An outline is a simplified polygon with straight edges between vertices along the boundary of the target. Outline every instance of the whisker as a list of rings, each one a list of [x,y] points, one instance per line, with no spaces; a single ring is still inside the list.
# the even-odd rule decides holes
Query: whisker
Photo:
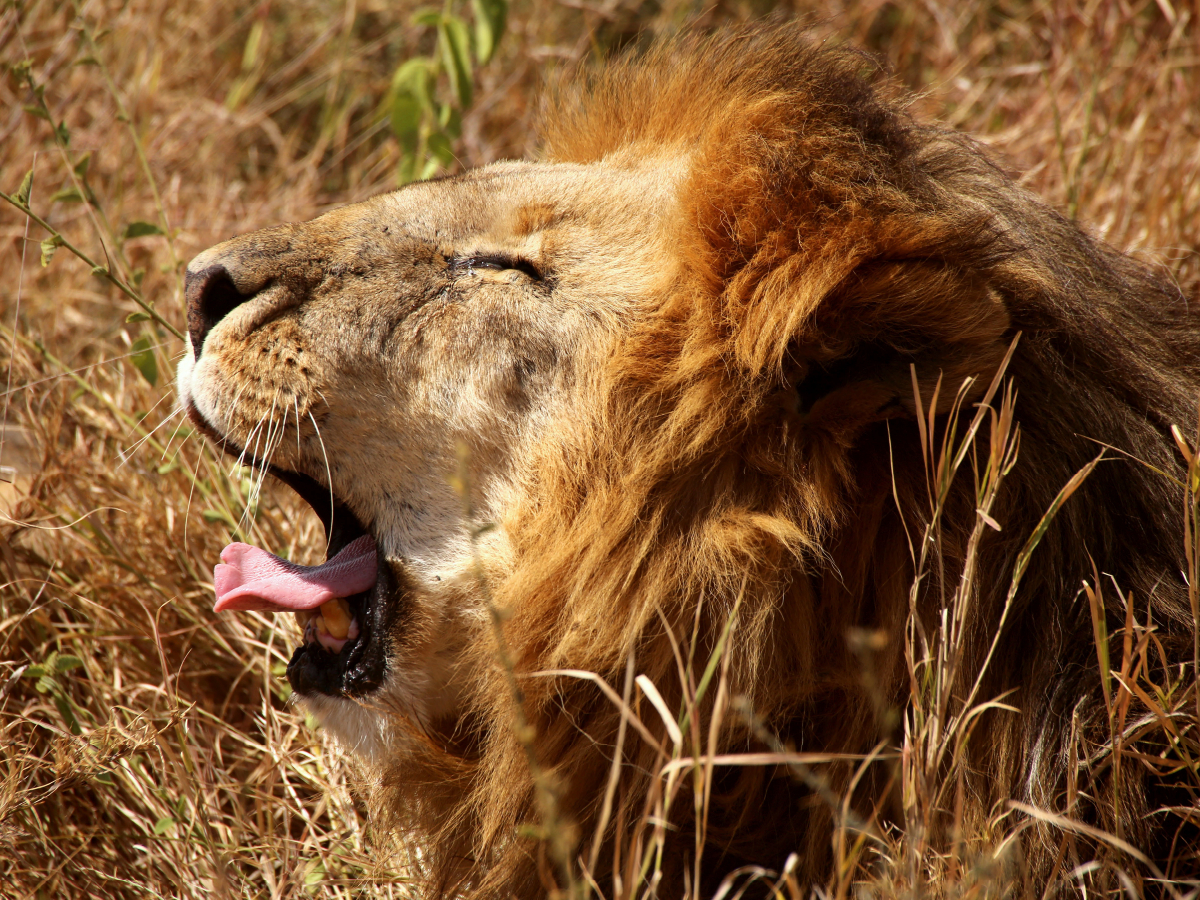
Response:
[[[185,548],[187,544],[188,529],[191,517],[190,514],[195,487],[200,474],[200,464],[203,458],[205,449],[207,445],[202,442],[200,446],[200,454],[196,460],[196,464],[192,471],[192,478],[183,520],[184,524],[183,541]],[[180,453],[182,451],[184,442],[181,442],[180,449]]]
[[[150,440],[157,431],[183,413],[180,408],[169,413],[161,422],[123,451],[119,451],[120,462],[115,469],[120,470],[136,453],[144,444]],[[161,404],[162,399],[149,411],[151,412]]]
[[[183,440],[181,440],[174,454],[166,464],[171,465],[173,464],[185,447],[189,438],[195,437],[195,433],[189,433],[184,436]],[[173,441],[176,434],[186,425],[186,420],[178,425],[171,439]],[[164,451],[163,458],[164,460],[170,448],[170,443]],[[160,464],[164,461],[160,458]]]
[[[332,488],[332,476],[325,445],[318,425],[310,409],[308,416],[314,427],[319,444],[321,448],[325,466],[330,503],[330,512],[329,533],[332,534],[335,513],[334,504],[334,496]]]
[[[164,461],[171,448],[173,442],[180,432],[187,424],[187,420],[184,416],[174,430],[168,439],[164,447],[163,453],[160,459],[160,464]],[[185,435],[184,441],[181,441],[180,448],[181,448],[187,437],[192,435]],[[177,450],[176,455],[179,455]]]
[[[259,449],[265,433],[265,427],[269,420],[264,415],[256,424],[247,441],[247,446],[243,448],[239,462],[245,469],[244,460],[246,455],[249,450],[250,438],[254,438],[254,449],[251,455],[253,459],[266,463],[260,454]],[[250,486],[247,490],[242,514],[239,525],[243,531],[247,531],[249,510],[253,498],[255,478],[260,470],[250,467],[255,476],[251,478]]]
[[[264,418],[261,416],[254,426],[248,434],[239,454],[236,465],[241,468],[246,467],[245,460],[247,453],[251,452],[251,442],[253,441],[255,446],[252,455],[253,458],[258,458],[258,443],[264,423]]]
[[[271,409],[266,418],[267,428],[265,434],[263,455],[258,457],[263,465],[259,467],[252,481],[247,497],[247,505],[242,516],[247,520],[249,525],[254,524],[249,518],[251,514],[251,508],[259,502],[267,473],[267,466],[278,445],[275,441],[279,426],[274,417],[275,407],[280,395],[277,390],[272,401]]]

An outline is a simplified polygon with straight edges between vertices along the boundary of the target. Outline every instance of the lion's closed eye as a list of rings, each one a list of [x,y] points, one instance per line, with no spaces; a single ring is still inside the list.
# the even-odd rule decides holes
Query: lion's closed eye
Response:
[[[544,280],[542,272],[530,261],[522,257],[493,254],[479,254],[452,258],[450,265],[451,270],[457,274],[474,275],[490,281],[512,282],[524,278],[539,282]]]

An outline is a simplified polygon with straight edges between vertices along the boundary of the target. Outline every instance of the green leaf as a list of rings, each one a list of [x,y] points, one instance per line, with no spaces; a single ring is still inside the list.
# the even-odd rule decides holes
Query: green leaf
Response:
[[[98,67],[100,64],[93,56],[89,55],[76,60],[73,65],[78,66],[94,66]]]
[[[421,57],[407,61],[396,69],[390,88],[389,113],[391,126],[405,153],[415,153],[419,144],[421,125],[427,110],[432,110],[430,61]]]
[[[221,522],[225,524],[233,531],[237,531],[238,525],[231,516],[224,511],[210,508],[203,511],[201,515],[204,520],[210,522]]]
[[[50,201],[51,203],[55,202],[72,203],[84,202],[84,198],[77,188],[70,186],[61,189],[51,196]]]
[[[128,323],[132,323],[146,321],[150,320],[151,317],[146,313],[139,311],[135,311],[127,316],[125,320]]]
[[[50,675],[44,675],[37,679],[35,686],[36,690],[42,694],[58,692],[58,683]]]
[[[58,709],[60,714],[73,734],[80,735],[82,730],[74,713],[70,700],[64,695],[59,693],[52,699]]]
[[[418,161],[415,152],[403,152],[397,167],[397,182],[398,186],[403,186],[417,180],[418,172]]]
[[[127,224],[122,230],[120,234],[120,239],[124,241],[135,238],[154,235],[160,235],[164,234],[163,230],[157,225],[149,222],[139,220]]]
[[[432,100],[430,90],[431,68],[431,61],[421,56],[407,61],[398,67],[393,75],[390,90],[394,93],[407,93],[421,102],[424,107],[432,108]]]
[[[326,870],[323,861],[319,859],[312,863],[304,878],[306,892],[312,894],[315,890],[326,878]]]
[[[441,167],[448,167],[456,161],[449,137],[443,132],[437,131],[430,134],[427,140],[427,150],[431,157],[436,160]]]
[[[438,124],[448,137],[452,139],[456,139],[461,136],[461,115],[458,109],[449,104],[442,104],[439,110],[438,119]]]
[[[146,269],[143,267],[135,268],[131,274],[133,283],[136,287],[140,287],[146,273]]]
[[[55,234],[40,243],[41,249],[40,263],[43,268],[48,267],[58,247],[63,245],[63,240],[60,235]]]
[[[461,109],[467,109],[471,104],[473,97],[472,68],[469,53],[469,39],[466,24],[456,17],[448,16],[443,18],[439,26],[439,43],[446,68],[450,78],[451,86]]]
[[[76,175],[82,180],[86,179],[88,172],[92,155],[91,151],[88,151],[76,162],[73,168]]]
[[[48,669],[45,665],[39,664],[35,664],[27,667],[22,674],[23,678],[40,679],[48,674]]]
[[[161,836],[176,825],[176,820],[171,817],[162,817],[154,823],[153,830],[154,834]]]
[[[25,105],[23,108],[25,112],[47,121],[51,120],[48,112],[44,108],[39,105]]]
[[[391,101],[390,118],[393,132],[406,153],[414,153],[419,141],[420,127],[423,116],[423,106],[417,98],[406,92],[396,92]]]
[[[257,19],[251,26],[243,52],[242,71],[249,71],[253,69],[259,60],[261,44],[264,31],[263,19]]]
[[[414,26],[434,26],[440,24],[442,16],[440,11],[434,8],[427,7],[419,9],[413,13],[410,20]]]
[[[65,123],[66,122],[60,122],[55,128],[55,134],[58,141],[65,147],[70,143],[70,132]]]
[[[53,666],[55,671],[60,674],[64,673],[83,666],[84,664],[83,660],[77,656],[64,654],[56,656]]]
[[[492,57],[504,33],[508,8],[507,0],[471,0],[474,12],[476,58],[481,65],[487,63]]]
[[[24,177],[16,193],[15,198],[23,205],[28,207],[31,194],[33,175],[33,169],[31,168]]]
[[[158,377],[158,373],[156,359],[148,338],[143,336],[135,341],[132,346],[131,361],[150,385],[155,387]]]
[[[415,95],[422,93],[419,89],[427,80],[429,72],[428,62],[424,58],[409,59],[397,68],[392,77],[391,90],[411,93]]]

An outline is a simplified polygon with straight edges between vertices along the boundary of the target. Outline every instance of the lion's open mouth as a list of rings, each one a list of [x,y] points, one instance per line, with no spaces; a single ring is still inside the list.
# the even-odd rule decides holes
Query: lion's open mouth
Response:
[[[359,695],[376,689],[382,682],[386,666],[388,601],[396,589],[389,566],[378,559],[376,539],[345,504],[313,478],[260,461],[223,436],[194,407],[189,409],[190,418],[227,453],[280,479],[311,506],[324,525],[327,538],[326,563],[303,567],[248,544],[232,543],[223,550],[214,577],[217,599],[213,610],[252,610],[294,613],[303,631],[302,643],[295,650],[286,670],[289,681],[297,694]]]

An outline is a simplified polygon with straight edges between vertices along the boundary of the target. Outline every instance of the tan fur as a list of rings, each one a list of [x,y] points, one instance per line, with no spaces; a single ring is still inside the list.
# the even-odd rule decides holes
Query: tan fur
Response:
[[[514,731],[513,694],[498,663],[487,603],[501,607],[538,761],[558,787],[558,806],[589,847],[621,714],[590,681],[531,674],[561,668],[591,671],[619,687],[629,657],[678,710],[682,699],[674,642],[704,661],[738,603],[729,649],[729,686],[782,741],[802,750],[866,753],[881,736],[847,631],[878,628],[890,637],[877,662],[886,699],[902,708],[909,688],[901,654],[913,566],[905,534],[919,534],[926,508],[910,370],[928,399],[935,384],[988,383],[1017,331],[1024,333],[1008,371],[1020,392],[1021,458],[994,514],[1005,527],[985,545],[967,663],[978,668],[997,625],[1015,553],[1063,484],[1106,442],[1168,471],[1178,471],[1168,426],[1194,418],[1200,333],[1177,291],[1162,278],[1098,243],[1015,185],[966,138],[912,122],[865,81],[866,60],[847,52],[816,49],[785,29],[673,44],[564,93],[550,114],[543,162],[503,163],[220,245],[190,266],[227,265],[248,300],[210,332],[199,365],[180,365],[180,392],[221,432],[279,465],[333,485],[411,584],[384,687],[367,699],[316,701],[322,719],[374,759],[380,773],[379,807],[424,836],[430,893],[538,897],[555,878],[542,845],[519,828],[540,821],[527,756]],[[1008,797],[1060,810],[1071,719],[1099,739],[1107,735],[1086,605],[1075,598],[1094,561],[1151,612],[1171,661],[1190,659],[1190,621],[1170,482],[1131,462],[1100,467],[1062,511],[1036,553],[984,684],[985,697],[1007,696],[1020,713],[987,715],[973,737],[963,819],[980,827]],[[801,881],[824,883],[831,861],[829,812],[782,770],[725,769],[711,794],[706,879],[748,862],[778,869],[796,851]],[[1150,854],[1162,851],[1149,782],[1113,801],[1101,776],[1071,816],[1121,833]],[[658,750],[627,740],[615,818],[597,876],[609,889],[614,837],[640,816]],[[975,515],[969,478],[951,492],[945,536],[950,584]],[[662,894],[678,894],[694,841],[690,800],[678,802]],[[1043,884],[1058,848],[1035,829],[1023,838],[1027,885]],[[531,261],[545,275],[451,267],[446,260],[499,252]],[[720,751],[763,749],[744,717],[725,716]],[[469,449],[473,519],[449,484],[462,442]],[[882,770],[859,785],[854,805],[889,809]],[[475,576],[469,530],[488,521],[500,525],[481,540],[486,591]],[[931,580],[916,614],[936,622],[940,592]],[[844,788],[850,769],[830,767],[831,785]],[[948,820],[928,839],[948,841]]]

